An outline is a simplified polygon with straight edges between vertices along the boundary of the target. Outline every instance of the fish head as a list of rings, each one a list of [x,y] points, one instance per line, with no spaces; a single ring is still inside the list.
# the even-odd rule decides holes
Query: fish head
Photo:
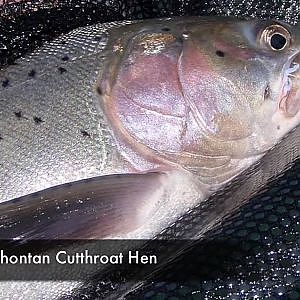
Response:
[[[184,46],[179,64],[179,72],[185,98],[190,104],[197,123],[208,140],[214,140],[221,150],[223,144],[232,141],[231,146],[235,145],[234,141],[243,141],[244,147],[239,146],[237,155],[251,155],[262,153],[270,148],[299,123],[300,96],[299,91],[299,52],[300,48],[299,37],[300,32],[298,26],[291,26],[282,22],[267,20],[234,21],[229,20],[218,23],[205,30],[200,26],[194,25],[186,29]],[[208,144],[215,150],[212,142]]]
[[[186,166],[199,165],[206,168],[213,160],[220,162],[220,157],[239,159],[262,155],[298,124],[300,120],[299,68],[300,54],[300,33],[299,28],[281,22],[269,20],[239,20],[227,18],[209,18],[202,21],[195,19],[189,21],[185,20],[164,24],[157,24],[150,29],[146,27],[126,40],[114,44],[116,58],[110,61],[108,70],[100,83],[104,109],[115,132],[137,151],[145,156],[157,159],[159,157]]]

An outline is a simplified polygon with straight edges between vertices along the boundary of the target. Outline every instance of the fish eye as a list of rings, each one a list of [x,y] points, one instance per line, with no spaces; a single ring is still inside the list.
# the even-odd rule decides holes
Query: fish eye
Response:
[[[271,25],[264,29],[261,35],[261,43],[265,46],[273,50],[274,51],[280,51],[284,50],[290,46],[291,40],[291,35],[289,31],[285,28],[283,26],[279,25],[275,24],[277,25]]]
[[[270,39],[270,44],[272,48],[272,49],[277,50],[281,50],[285,48],[287,41],[287,39],[282,35],[278,33],[276,33],[272,35]]]

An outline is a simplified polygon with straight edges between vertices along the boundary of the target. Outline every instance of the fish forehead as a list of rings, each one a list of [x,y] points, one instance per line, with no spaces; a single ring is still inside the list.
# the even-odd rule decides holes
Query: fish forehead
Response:
[[[180,30],[181,32],[190,31],[194,33],[198,32],[205,36],[213,32],[217,32],[220,36],[228,30],[245,35],[247,35],[248,31],[252,29],[256,29],[256,34],[261,29],[273,24],[277,24],[283,26],[292,34],[298,37],[300,34],[300,25],[292,25],[281,20],[269,19],[248,19],[226,16],[184,16],[182,17],[178,17],[154,19],[148,19],[141,21],[135,21],[121,28],[115,27],[110,28],[112,33],[116,30],[119,32],[131,32],[137,34],[140,32],[153,31],[162,29],[163,32],[167,32],[170,30]]]
[[[111,37],[106,48],[112,49],[117,53],[118,59],[118,63],[117,68],[121,68],[121,64],[127,64],[123,58],[135,51],[142,45],[147,49],[157,48],[157,54],[166,46],[175,42],[182,42],[182,40],[191,40],[196,51],[202,53],[204,58],[211,67],[211,72],[215,71],[220,75],[227,77],[237,76],[235,73],[230,74],[230,71],[239,69],[239,75],[250,76],[268,76],[267,70],[274,70],[274,62],[277,66],[276,73],[280,73],[288,58],[297,51],[299,51],[300,43],[300,26],[292,26],[283,22],[270,19],[264,20],[246,20],[228,17],[199,17],[186,17],[168,18],[155,20],[147,20],[143,22],[138,22],[122,28],[112,28],[111,32]],[[284,26],[291,33],[291,42],[290,49],[281,53],[267,49],[260,45],[259,38],[263,30],[274,24]],[[230,59],[220,59],[217,52],[221,52],[224,56],[228,52]],[[238,78],[234,78],[236,82],[243,81]],[[107,61],[107,65],[111,66],[111,61]],[[118,55],[122,52],[122,56]],[[147,50],[143,53],[146,54]]]

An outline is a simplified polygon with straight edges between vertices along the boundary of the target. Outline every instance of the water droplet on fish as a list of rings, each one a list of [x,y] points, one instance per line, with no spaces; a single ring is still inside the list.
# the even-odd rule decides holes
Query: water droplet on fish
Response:
[[[187,33],[183,33],[182,36],[184,39],[188,39],[189,38],[189,34]]]

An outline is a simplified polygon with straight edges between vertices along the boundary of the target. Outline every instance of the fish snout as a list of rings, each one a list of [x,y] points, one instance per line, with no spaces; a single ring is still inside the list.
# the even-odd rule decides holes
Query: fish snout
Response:
[[[298,52],[293,58],[289,60],[284,69],[281,96],[279,103],[279,108],[282,113],[287,117],[293,117],[299,112],[300,108],[300,52]]]

